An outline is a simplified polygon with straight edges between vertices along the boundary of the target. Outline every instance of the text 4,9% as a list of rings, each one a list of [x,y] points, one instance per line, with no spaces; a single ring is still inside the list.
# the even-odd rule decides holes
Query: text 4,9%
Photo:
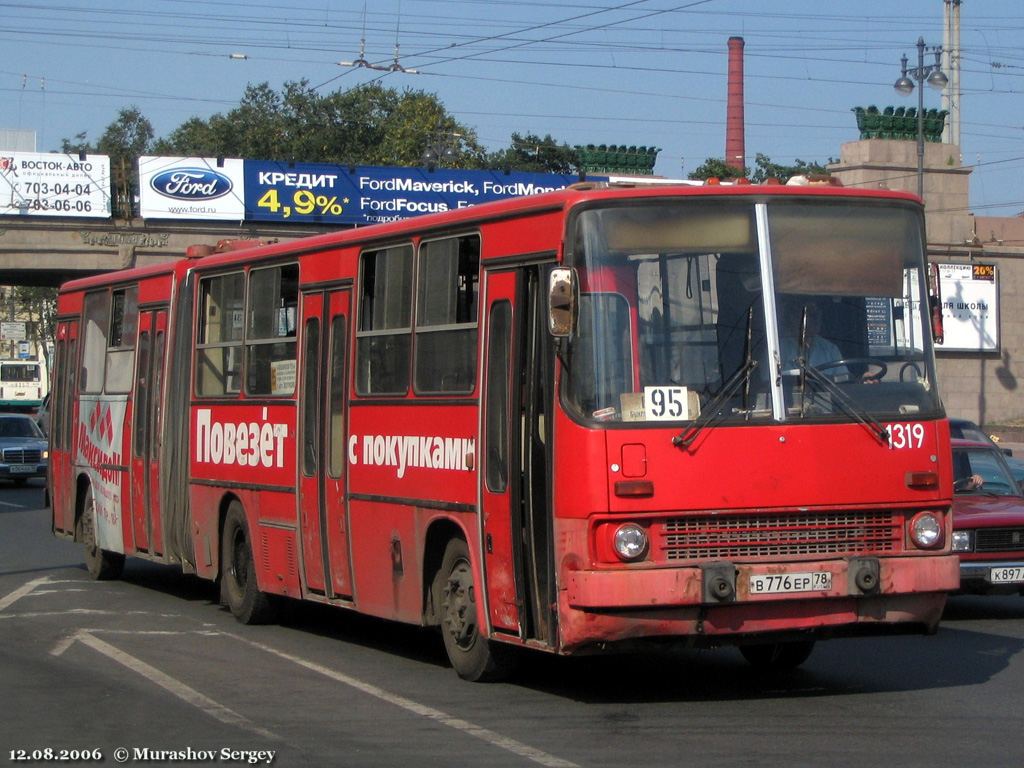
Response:
[[[318,195],[309,190],[296,190],[292,196],[291,204],[284,204],[280,202],[278,190],[271,188],[256,202],[258,206],[266,209],[275,214],[281,211],[283,217],[288,218],[293,213],[305,216],[315,213],[321,215],[340,215],[343,211],[343,206],[336,196]]]

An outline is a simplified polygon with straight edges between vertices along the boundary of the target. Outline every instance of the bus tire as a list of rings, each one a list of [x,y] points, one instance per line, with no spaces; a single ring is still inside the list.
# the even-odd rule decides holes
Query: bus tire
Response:
[[[122,574],[126,555],[102,549],[97,545],[96,524],[96,505],[91,485],[87,485],[85,492],[82,511],[79,520],[79,538],[84,546],[84,560],[90,576],[95,580],[111,580],[119,578]]]
[[[459,537],[448,542],[441,565],[434,583],[434,600],[439,609],[440,627],[445,648],[452,666],[462,679],[475,682],[495,681],[507,677],[512,667],[511,649],[492,642],[483,636],[477,622],[477,609],[473,571],[466,542]]]
[[[273,622],[276,618],[276,603],[271,595],[259,590],[248,529],[243,509],[239,501],[232,501],[227,511],[221,538],[221,599],[238,621],[244,624],[263,624]]]
[[[797,668],[807,660],[811,654],[815,645],[814,641],[796,641],[798,642],[772,643],[740,646],[740,652],[749,663],[756,668],[768,670],[789,670]]]

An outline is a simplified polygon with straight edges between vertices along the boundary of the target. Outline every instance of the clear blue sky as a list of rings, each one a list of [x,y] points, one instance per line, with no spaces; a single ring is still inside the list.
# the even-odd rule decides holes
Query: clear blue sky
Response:
[[[247,83],[306,80],[325,91],[350,88],[381,76],[388,86],[432,91],[491,150],[509,145],[511,132],[550,134],[559,142],[652,145],[662,148],[655,171],[666,176],[685,175],[709,157],[723,156],[725,139],[727,39],[735,34],[746,39],[746,151],[750,167],[757,152],[783,163],[839,158],[841,143],[858,139],[851,106],[916,105],[916,96],[900,97],[893,89],[903,52],[914,62],[919,35],[930,45],[942,44],[943,0],[861,0],[857,2],[722,0],[572,0],[564,3],[535,0],[253,0],[38,0],[20,3],[1,2],[5,45],[0,71],[0,127],[37,130],[39,151],[48,151],[82,131],[95,141],[123,106],[137,105],[162,137],[189,117],[227,111],[238,102]],[[1024,210],[1024,6],[1021,0],[962,0],[962,158],[975,169],[970,180],[971,208],[981,215],[1015,215]],[[390,64],[397,39],[402,65],[422,71],[417,75],[342,68],[335,62],[355,59],[364,33],[368,61]],[[940,107],[938,92],[926,89],[926,107]]]

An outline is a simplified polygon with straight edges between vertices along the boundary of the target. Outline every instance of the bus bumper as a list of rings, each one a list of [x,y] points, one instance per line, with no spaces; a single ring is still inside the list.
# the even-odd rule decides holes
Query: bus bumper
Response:
[[[561,650],[568,653],[580,645],[652,637],[702,638],[728,642],[730,636],[748,638],[752,635],[819,630],[821,634],[875,634],[915,627],[918,631],[931,632],[937,627],[948,593],[959,586],[959,561],[956,555],[893,557],[746,565],[718,562],[701,567],[598,570],[571,570],[563,572]],[[809,590],[808,575],[815,575],[814,583],[828,588]],[[725,578],[727,588],[715,581]]]

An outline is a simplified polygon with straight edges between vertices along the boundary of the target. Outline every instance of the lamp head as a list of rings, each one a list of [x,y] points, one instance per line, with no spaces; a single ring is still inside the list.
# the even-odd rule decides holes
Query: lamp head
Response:
[[[894,83],[894,87],[896,91],[903,95],[910,95],[913,91],[915,86],[912,80],[905,74]]]
[[[944,73],[939,69],[934,69],[927,79],[927,83],[934,88],[940,90],[946,87],[948,79]]]

